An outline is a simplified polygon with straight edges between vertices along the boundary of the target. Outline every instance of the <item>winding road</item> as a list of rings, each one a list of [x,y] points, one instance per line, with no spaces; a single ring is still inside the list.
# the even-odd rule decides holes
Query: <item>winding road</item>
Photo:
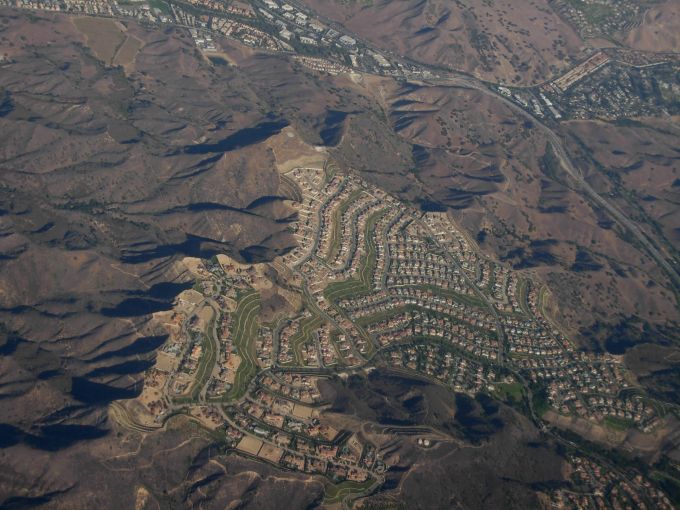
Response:
[[[451,85],[471,88],[492,96],[507,106],[516,113],[530,120],[546,137],[560,163],[561,167],[574,182],[587,198],[603,209],[622,227],[628,230],[667,274],[675,286],[680,288],[680,274],[676,267],[677,263],[672,257],[668,257],[661,253],[655,242],[641,229],[637,223],[630,219],[615,205],[608,201],[601,195],[587,182],[582,173],[573,164],[559,136],[550,128],[518,105],[492,90],[482,82],[471,77],[451,73],[449,76],[434,80],[427,80],[426,83]]]
[[[425,84],[455,86],[474,89],[493,97],[521,116],[530,120],[546,137],[560,163],[560,167],[574,182],[584,198],[605,210],[618,225],[630,232],[644,249],[667,274],[676,289],[680,290],[680,266],[675,258],[662,252],[655,241],[634,221],[629,218],[619,207],[607,200],[592,187],[572,162],[559,136],[549,127],[515,103],[490,88],[490,84],[464,72],[447,71],[412,60],[384,48],[380,48],[344,27],[335,20],[329,19],[312,10],[307,4],[298,0],[289,0],[288,3],[304,11],[312,12],[317,19],[332,27],[341,28],[343,33],[349,35],[365,47],[388,56],[392,62],[419,68],[432,74],[436,78],[424,78],[417,80]]]

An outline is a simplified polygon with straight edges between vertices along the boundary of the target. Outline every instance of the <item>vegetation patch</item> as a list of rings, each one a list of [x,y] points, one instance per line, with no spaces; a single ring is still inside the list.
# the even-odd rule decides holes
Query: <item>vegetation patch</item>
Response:
[[[304,319],[300,322],[299,330],[292,336],[290,340],[293,350],[295,358],[295,362],[298,366],[304,363],[301,350],[303,346],[313,340],[312,334],[323,324],[324,319],[316,313],[311,316]]]
[[[226,399],[236,399],[244,395],[250,382],[257,372],[257,366],[254,348],[254,342],[259,326],[260,296],[257,291],[252,290],[240,293],[236,310],[234,313],[232,333],[233,342],[238,354],[241,358],[241,362],[236,372],[234,384],[227,394]]]
[[[605,426],[613,430],[622,431],[626,431],[634,427],[634,424],[632,420],[627,419],[615,416],[606,416],[603,421]]]
[[[324,504],[328,505],[341,503],[344,498],[356,494],[361,494],[370,488],[374,481],[374,480],[370,478],[363,482],[345,481],[339,484],[327,486],[324,499]]]
[[[211,335],[213,319],[208,328],[208,334],[205,335],[202,344],[202,353],[193,386],[191,391],[191,395],[194,400],[198,398],[202,389],[208,381],[216,360],[216,354],[217,350],[216,341]]]
[[[371,215],[367,220],[364,231],[364,235],[366,251],[366,255],[362,257],[359,272],[359,278],[354,278],[340,282],[336,282],[327,286],[324,291],[324,296],[330,301],[334,303],[342,299],[359,296],[363,294],[371,292],[373,287],[373,276],[375,272],[376,260],[376,248],[372,233],[374,232],[376,222],[388,211],[385,208]]]
[[[342,233],[342,218],[349,208],[363,192],[363,190],[355,190],[333,211],[331,239],[328,252],[326,258],[327,261],[333,261],[337,255],[337,253],[340,248]]]

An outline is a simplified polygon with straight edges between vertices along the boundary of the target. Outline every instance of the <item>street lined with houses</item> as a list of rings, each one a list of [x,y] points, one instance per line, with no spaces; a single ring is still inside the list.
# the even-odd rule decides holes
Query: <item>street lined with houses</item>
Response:
[[[222,254],[208,261],[188,259],[184,262],[198,280],[193,289],[182,292],[173,311],[156,314],[172,335],[161,351],[156,366],[148,371],[145,388],[138,400],[148,411],[125,421],[150,430],[177,413],[187,413],[208,428],[219,432],[227,449],[289,469],[328,477],[332,481],[358,483],[354,496],[381,482],[386,466],[375,443],[361,433],[337,428],[324,412],[329,406],[318,385],[322,379],[379,368],[407,373],[473,396],[483,392],[501,399],[529,399],[531,412],[539,419],[546,411],[608,427],[623,427],[649,433],[662,423],[664,410],[635,388],[620,360],[610,355],[579,352],[543,312],[546,289],[526,275],[486,258],[445,212],[424,212],[407,205],[353,175],[335,173],[326,168],[295,168],[282,177],[296,188],[292,205],[299,213],[290,227],[298,246],[270,263],[240,263]],[[263,320],[262,297],[274,288],[295,305]]]

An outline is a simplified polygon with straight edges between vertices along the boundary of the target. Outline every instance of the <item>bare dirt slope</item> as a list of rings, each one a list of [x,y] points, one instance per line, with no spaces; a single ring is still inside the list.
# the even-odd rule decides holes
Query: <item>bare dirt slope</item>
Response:
[[[625,350],[631,342],[668,340],[667,330],[677,331],[678,313],[664,273],[601,212],[587,204],[556,166],[537,127],[491,96],[469,89],[372,77],[320,76],[303,70],[288,56],[264,55],[228,42],[223,49],[235,66],[214,66],[197,52],[187,32],[173,29],[151,31],[131,23],[122,32],[140,42],[123,67],[111,66],[88,45],[87,37],[68,17],[3,10],[0,19],[0,42],[11,60],[0,72],[0,442],[3,469],[0,502],[44,501],[63,508],[105,506],[102,498],[118,497],[123,508],[136,498],[132,474],[158,462],[169,469],[142,481],[162,508],[206,505],[269,508],[277,502],[265,497],[290,489],[299,508],[314,504],[319,498],[318,483],[288,475],[282,483],[270,470],[248,463],[236,460],[220,467],[205,452],[209,439],[178,457],[155,454],[182,443],[174,436],[158,435],[158,443],[135,455],[137,435],[114,428],[105,411],[109,401],[138,395],[142,376],[165,337],[149,319],[152,312],[169,308],[173,297],[193,283],[175,262],[186,255],[208,257],[220,251],[245,260],[272,258],[294,246],[287,229],[291,213],[280,195],[275,153],[266,141],[290,125],[308,143],[325,145],[340,170],[359,172],[370,181],[407,200],[450,211],[488,253],[517,268],[531,271],[552,283],[559,313],[589,345]],[[587,141],[584,149],[573,137],[569,146],[594,188],[611,191],[606,169],[615,169],[625,190],[640,188],[635,203],[656,222],[672,247],[677,245],[675,202],[676,128],[651,121],[637,131],[590,124],[572,124],[565,130]],[[427,2],[413,12],[420,27],[440,24],[455,35],[456,12],[476,28],[502,14],[461,13],[457,3],[424,19]],[[423,54],[425,59],[460,54],[469,70],[514,75],[514,64],[490,61],[483,47]],[[539,74],[560,63],[542,56],[541,45],[528,39],[519,51]],[[523,440],[522,453],[536,431],[521,423],[502,429]],[[665,370],[653,381],[663,395],[674,389]],[[608,147],[637,136],[621,154],[607,154]],[[104,460],[106,451],[132,461],[122,467]],[[543,479],[537,476],[522,480],[517,494],[528,495],[526,485]],[[579,42],[564,34],[565,55]],[[388,30],[376,12],[377,37]],[[488,473],[490,461],[480,474],[498,482],[498,472]],[[504,504],[501,479],[493,501]],[[441,463],[443,483],[448,483],[449,464]],[[76,475],[92,471],[85,484]],[[407,45],[420,52],[417,40]]]
[[[680,47],[680,0],[666,0],[659,5],[651,8],[646,12],[640,25],[634,28],[622,38],[624,43],[628,46],[639,50],[661,52],[665,51],[672,52],[677,52]]]
[[[423,206],[448,208],[489,254],[519,269],[530,271],[553,284],[556,311],[574,336],[592,346],[604,340],[602,331],[594,341],[591,329],[599,322],[614,324],[631,320],[647,322],[653,327],[674,328],[679,318],[669,279],[650,258],[625,236],[605,213],[585,200],[551,155],[545,137],[537,127],[493,97],[471,89],[410,83],[400,86],[385,80],[367,86],[379,96],[394,137],[386,139],[377,128],[368,137],[360,119],[351,116],[346,136],[334,152],[337,158],[363,172],[367,179]],[[614,170],[620,175],[624,189],[638,196],[639,207],[662,224],[662,235],[675,239],[673,185],[676,159],[673,128],[650,122],[650,127],[629,132],[618,128],[585,123],[579,125],[584,141],[598,149],[599,159],[594,161],[584,153],[578,160],[591,182],[604,195],[613,191],[608,175]],[[383,147],[390,147],[384,167],[381,158],[369,157]],[[645,229],[650,229],[646,217],[633,215]],[[626,145],[621,154],[609,154],[621,144]],[[365,169],[359,164],[369,160],[378,162]],[[573,154],[580,154],[577,144],[572,144]],[[625,202],[619,203],[624,210],[632,211]],[[640,142],[623,143],[624,138]],[[654,146],[657,136],[662,145]]]
[[[531,422],[505,405],[501,405],[482,395],[475,399],[461,394],[455,396],[445,389],[426,382],[378,369],[366,377],[352,376],[346,381],[328,381],[322,386],[324,393],[333,403],[330,412],[335,413],[344,427],[349,419],[360,424],[363,432],[379,445],[381,456],[390,467],[386,474],[385,488],[377,496],[366,498],[367,505],[398,501],[409,508],[542,508],[535,489],[563,480],[563,458],[554,442],[540,433]],[[419,447],[416,436],[408,433],[409,428],[418,426],[438,431],[436,445],[430,449]]]
[[[122,67],[109,65],[111,54],[102,55],[90,47],[85,33],[68,16],[2,10],[0,37],[10,63],[4,63],[0,75],[0,451],[0,506],[48,505],[65,508],[129,508],[142,493],[140,508],[172,508],[204,505],[273,508],[284,493],[294,507],[308,507],[321,497],[321,483],[232,458],[223,466],[210,461],[210,437],[183,444],[194,432],[154,435],[154,443],[138,447],[139,435],[116,426],[106,414],[110,401],[135,396],[142,390],[142,375],[167,337],[150,319],[153,312],[170,308],[175,295],[194,284],[176,261],[187,255],[205,257],[224,252],[240,260],[269,259],[294,245],[287,228],[292,212],[279,192],[276,154],[268,140],[292,124],[312,143],[332,142],[343,135],[345,117],[328,117],[327,105],[350,111],[355,100],[351,79],[326,82],[305,74],[306,95],[301,95],[294,62],[257,55],[244,48],[226,47],[243,68],[215,66],[197,52],[187,32],[180,30],[147,30],[131,22],[117,30],[137,42]],[[280,74],[270,88],[256,80],[274,80],[270,67]]]
[[[422,0],[359,2],[340,2],[333,0],[306,0],[306,4],[328,18],[339,22],[358,35],[383,48],[425,63],[475,74],[480,78],[522,85],[542,82],[555,73],[566,68],[570,60],[580,56],[583,44],[576,32],[555,14],[546,0],[534,1],[521,1],[499,0],[493,2]]]
[[[176,257],[185,254],[209,256],[219,250],[241,258],[271,257],[294,243],[285,229],[289,211],[274,200],[262,205],[258,200],[264,196],[275,197],[279,184],[272,151],[260,143],[287,123],[267,115],[266,106],[237,74],[220,75],[196,52],[187,35],[128,27],[144,44],[136,56],[134,68],[108,67],[86,46],[86,39],[67,16],[33,15],[30,20],[9,10],[2,18],[0,37],[9,46],[12,63],[4,66],[0,75],[0,170],[2,183],[0,187],[0,320],[2,324],[2,421],[11,431],[10,442],[33,441],[50,449],[50,444],[67,445],[74,437],[65,426],[84,426],[83,434],[101,434],[106,430],[101,408],[110,400],[131,395],[140,390],[140,375],[165,337],[149,321],[152,312],[168,308],[175,295],[191,284],[191,279],[175,265]]]

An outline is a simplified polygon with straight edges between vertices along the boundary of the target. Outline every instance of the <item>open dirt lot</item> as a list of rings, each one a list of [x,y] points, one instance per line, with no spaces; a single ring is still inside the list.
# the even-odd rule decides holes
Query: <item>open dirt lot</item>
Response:
[[[264,443],[260,440],[251,436],[246,435],[240,441],[236,448],[242,451],[253,455],[257,455],[261,448]]]
[[[268,444],[264,444],[261,449],[258,456],[271,462],[276,463],[280,460],[283,454],[283,450],[281,448]]]
[[[83,17],[72,20],[77,28],[85,35],[88,45],[99,59],[108,64],[112,63],[118,51],[126,41],[127,37],[122,26],[119,22],[110,19]],[[127,55],[131,50],[126,50]]]

